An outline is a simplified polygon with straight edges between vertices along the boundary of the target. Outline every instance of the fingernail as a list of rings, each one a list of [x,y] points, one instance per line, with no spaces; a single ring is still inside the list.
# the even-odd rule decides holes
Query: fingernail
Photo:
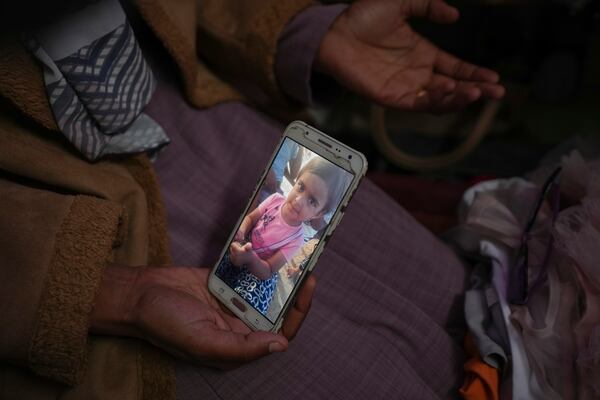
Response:
[[[269,351],[270,353],[274,353],[281,352],[285,350],[285,346],[278,342],[273,342],[269,344]]]

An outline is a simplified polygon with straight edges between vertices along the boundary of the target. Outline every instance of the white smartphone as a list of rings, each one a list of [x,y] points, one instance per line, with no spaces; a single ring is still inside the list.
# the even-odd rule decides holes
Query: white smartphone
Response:
[[[363,154],[354,150],[301,121],[294,121],[287,127],[281,140],[263,173],[245,210],[232,232],[222,253],[209,278],[209,289],[227,308],[253,329],[276,332],[280,329],[288,308],[292,306],[295,295],[312,270],[327,241],[343,216],[346,207],[367,169],[367,161]]]

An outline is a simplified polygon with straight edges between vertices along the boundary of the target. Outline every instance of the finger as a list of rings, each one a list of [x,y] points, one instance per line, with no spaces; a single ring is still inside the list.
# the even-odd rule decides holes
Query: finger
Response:
[[[442,23],[452,23],[456,21],[459,16],[459,12],[456,8],[449,5],[445,2],[441,0],[431,0],[429,1],[415,1],[416,5],[419,9],[419,11],[423,13],[420,15],[415,14],[415,16],[420,16],[428,18],[433,22]]]
[[[249,242],[245,244],[242,248],[242,249],[246,251],[251,250],[252,250],[252,246],[251,242]]]
[[[423,88],[424,90],[438,92],[450,92],[455,90],[457,84],[455,80],[444,75],[434,74],[431,78],[430,82]]]
[[[216,301],[219,308],[219,311],[223,313],[225,315],[222,315],[225,320],[231,325],[232,319],[236,319],[239,320],[239,318],[226,306],[220,301]]]
[[[196,345],[195,353],[198,360],[204,362],[208,361],[218,365],[222,363],[243,363],[258,359],[269,354],[286,350],[288,346],[288,342],[286,338],[279,334],[261,331],[244,334],[225,330],[218,330],[216,329],[209,332],[205,332]]]
[[[499,75],[494,71],[465,62],[444,51],[439,51],[436,58],[434,65],[435,70],[452,78],[458,80],[477,81],[493,83],[497,83],[499,80]]]
[[[378,104],[386,107],[415,110],[415,104],[422,104],[424,99],[418,99],[428,92],[451,92],[455,90],[457,83],[455,80],[445,75],[434,73],[426,83],[422,83],[416,78],[407,80],[410,82],[395,81],[393,86],[390,85],[385,88],[385,92],[378,93],[374,93],[372,97],[378,100]]]
[[[434,112],[441,113],[454,112],[462,110],[469,104],[474,101],[470,99],[467,95],[459,93],[453,93],[443,95],[440,100],[436,101],[431,107]]]
[[[468,102],[472,102],[478,100],[481,96],[482,92],[478,84],[470,82],[458,82],[455,89],[454,94],[456,97],[460,97]]]
[[[311,275],[305,281],[302,287],[299,291],[293,306],[288,312],[282,326],[281,332],[288,340],[292,340],[294,338],[301,326],[310,309],[313,296],[316,286],[316,278]]]
[[[460,82],[457,86],[455,90],[451,92],[427,91],[425,95],[416,99],[413,109],[417,111],[448,112],[457,111],[463,109],[469,104],[475,101],[481,97],[481,90],[477,88],[475,84]]]
[[[486,83],[480,83],[476,85],[478,86],[482,93],[482,97],[494,99],[500,99],[505,96],[506,91],[504,87],[498,84]]]

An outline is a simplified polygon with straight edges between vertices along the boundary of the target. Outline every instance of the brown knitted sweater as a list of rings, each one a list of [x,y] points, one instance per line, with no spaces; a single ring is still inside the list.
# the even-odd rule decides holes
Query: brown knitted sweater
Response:
[[[169,399],[175,396],[173,371],[170,358],[139,340],[88,335],[88,321],[105,266],[111,262],[126,265],[168,265],[169,253],[164,209],[152,166],[145,156],[118,157],[93,163],[84,160],[58,132],[44,89],[41,67],[15,40],[0,37],[0,308],[0,398],[50,399],[59,397],[67,399]],[[273,64],[279,34],[294,15],[313,4],[312,0],[205,0],[201,1],[137,0],[136,9],[178,65],[188,100],[197,107],[209,107],[223,101],[243,100],[243,96],[221,76],[234,76],[238,79],[252,79],[277,103],[286,102],[274,78]]]

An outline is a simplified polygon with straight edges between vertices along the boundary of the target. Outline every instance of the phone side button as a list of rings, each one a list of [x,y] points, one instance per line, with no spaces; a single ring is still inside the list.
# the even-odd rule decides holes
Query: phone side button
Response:
[[[312,272],[312,271],[314,268],[320,256],[320,253],[316,258],[311,264],[308,269],[308,272]]]
[[[232,298],[231,301],[233,305],[241,311],[244,312],[246,311],[246,306],[240,300],[236,298]]]

